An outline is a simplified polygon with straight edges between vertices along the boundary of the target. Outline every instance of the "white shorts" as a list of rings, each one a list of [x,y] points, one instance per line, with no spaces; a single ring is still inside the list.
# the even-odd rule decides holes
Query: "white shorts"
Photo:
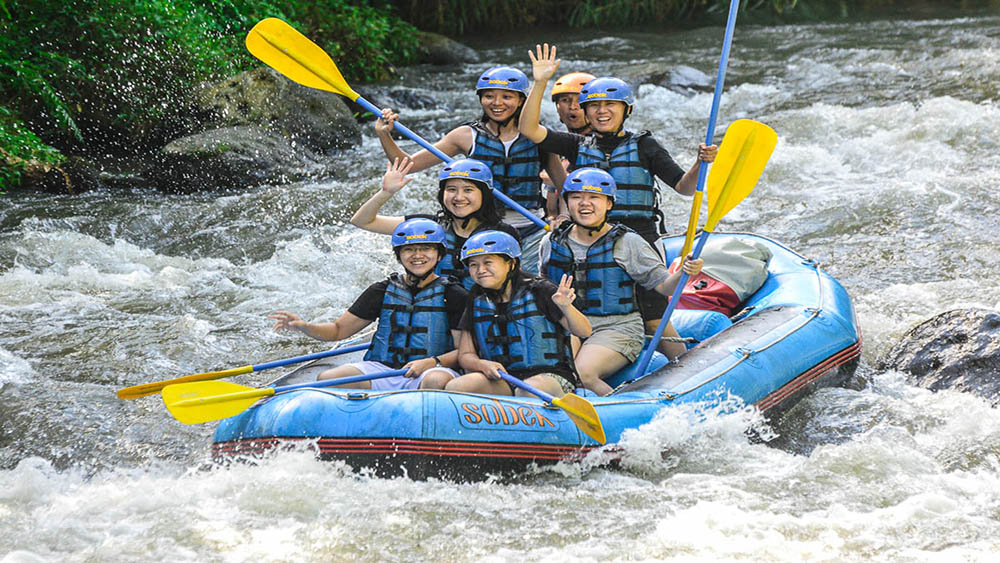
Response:
[[[448,373],[453,377],[457,377],[460,375],[450,368],[444,367],[435,367],[426,371],[418,377],[410,378],[400,375],[375,379],[370,381],[372,390],[376,391],[407,390],[418,389],[423,378],[423,376],[435,370],[440,370]],[[394,369],[379,362],[373,361],[363,361],[346,364],[358,370],[364,375],[372,374],[381,372],[390,371]]]

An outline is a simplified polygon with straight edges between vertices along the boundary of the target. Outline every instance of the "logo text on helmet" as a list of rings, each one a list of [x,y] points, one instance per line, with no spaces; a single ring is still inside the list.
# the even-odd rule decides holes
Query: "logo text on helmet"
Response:
[[[472,249],[467,249],[465,252],[466,255],[468,255],[485,252],[485,248],[474,248]]]
[[[490,84],[494,84],[505,85],[509,84],[507,80],[502,80],[492,79],[494,80],[490,80],[486,83]]]
[[[587,95],[587,99],[594,98],[602,97],[607,97],[607,93],[603,92],[597,92],[595,93],[591,93]]]
[[[603,193],[603,189],[597,186],[587,185],[583,185],[581,188],[582,190],[598,192],[599,193]]]
[[[468,171],[450,171],[448,176],[462,176],[469,177],[469,174],[470,175]]]
[[[405,240],[422,239],[427,239],[427,235],[423,234],[415,234],[411,235],[407,235]]]

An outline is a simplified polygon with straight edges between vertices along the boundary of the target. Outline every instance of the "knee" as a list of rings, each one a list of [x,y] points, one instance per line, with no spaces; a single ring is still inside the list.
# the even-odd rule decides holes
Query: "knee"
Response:
[[[436,390],[445,389],[449,383],[455,379],[451,374],[441,370],[432,370],[429,372],[424,374],[420,385],[420,389],[431,389]]]

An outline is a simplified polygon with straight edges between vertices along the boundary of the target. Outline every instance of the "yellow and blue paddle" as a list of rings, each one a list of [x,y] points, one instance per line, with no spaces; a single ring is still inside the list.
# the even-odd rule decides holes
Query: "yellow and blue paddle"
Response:
[[[547,403],[560,408],[566,412],[569,417],[579,429],[599,443],[606,444],[606,437],[602,424],[594,407],[589,401],[577,395],[571,393],[559,398],[553,396],[501,370],[498,374],[508,383],[537,396]]]
[[[250,53],[272,68],[301,85],[343,95],[377,116],[381,116],[382,110],[362,97],[350,87],[334,62],[325,51],[287,23],[277,18],[267,18],[256,24],[246,36],[246,46]],[[397,121],[394,128],[429,151],[444,162],[451,163],[453,159]],[[494,195],[504,203],[539,226],[548,230],[548,224],[498,190],[493,190]]]
[[[744,199],[754,188],[777,142],[777,136],[773,129],[759,122],[748,120],[739,120],[729,125],[709,177],[707,162],[700,162],[698,181],[684,245],[680,256],[684,259],[690,251],[697,225],[703,195],[707,181],[709,189],[709,214],[702,234],[692,254],[694,259],[700,255],[709,236],[723,216]],[[730,8],[705,141],[706,146],[712,143],[739,4],[739,0],[731,0]],[[638,360],[639,367],[637,373],[644,373],[690,276],[683,272],[652,339],[653,345],[646,347]]]
[[[407,369],[388,371],[278,387],[254,388],[221,381],[208,381],[184,383],[166,386],[162,391],[163,401],[170,413],[179,421],[185,424],[197,424],[232,417],[246,410],[262,398],[297,389],[326,387],[403,375],[407,373]]]
[[[117,393],[117,397],[121,399],[133,399],[158,393],[166,387],[171,385],[220,379],[248,373],[270,369],[318,359],[350,353],[367,349],[369,344],[360,344],[322,352],[254,365],[248,365],[221,371],[195,374],[164,381],[142,384],[121,389]]]

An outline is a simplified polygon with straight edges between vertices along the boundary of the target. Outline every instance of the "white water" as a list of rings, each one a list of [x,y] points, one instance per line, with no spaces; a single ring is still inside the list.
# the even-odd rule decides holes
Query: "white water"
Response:
[[[779,560],[990,561],[1000,547],[1000,414],[978,398],[953,392],[932,393],[911,386],[901,374],[875,371],[876,360],[915,322],[954,307],[1000,308],[1000,263],[997,240],[1000,173],[1000,51],[997,18],[739,29],[719,123],[750,116],[777,129],[780,141],[762,180],[751,196],[724,219],[723,229],[759,231],[819,261],[852,293],[865,335],[864,357],[854,389],[827,389],[803,401],[787,418],[769,429],[752,410],[699,419],[682,412],[627,435],[622,469],[603,468],[601,454],[503,483],[462,484],[375,479],[313,460],[308,452],[284,453],[259,464],[203,469],[213,425],[188,427],[173,421],[156,398],[119,402],[113,392],[123,386],[317,351],[317,344],[272,332],[264,315],[277,307],[328,320],[346,308],[360,289],[394,269],[387,241],[343,226],[349,213],[377,187],[382,164],[374,138],[339,158],[351,179],[329,183],[260,188],[236,195],[89,194],[78,197],[15,196],[0,200],[0,556],[5,561],[547,560]],[[614,56],[690,66],[713,76],[718,28],[659,38],[644,34],[562,41],[567,67],[595,70]],[[685,167],[702,135],[711,94],[687,95],[644,85],[630,128],[651,130]],[[431,91],[446,107],[405,113],[415,130],[440,132],[475,110],[466,86],[489,61],[525,64],[520,43],[451,74],[408,69],[405,85],[455,79],[446,89]],[[433,199],[434,176],[425,172],[387,212],[427,210]],[[669,194],[664,207],[679,231],[689,202]],[[750,444],[744,434],[747,425],[777,434],[776,447]],[[263,384],[274,372],[241,377],[241,384]]]

